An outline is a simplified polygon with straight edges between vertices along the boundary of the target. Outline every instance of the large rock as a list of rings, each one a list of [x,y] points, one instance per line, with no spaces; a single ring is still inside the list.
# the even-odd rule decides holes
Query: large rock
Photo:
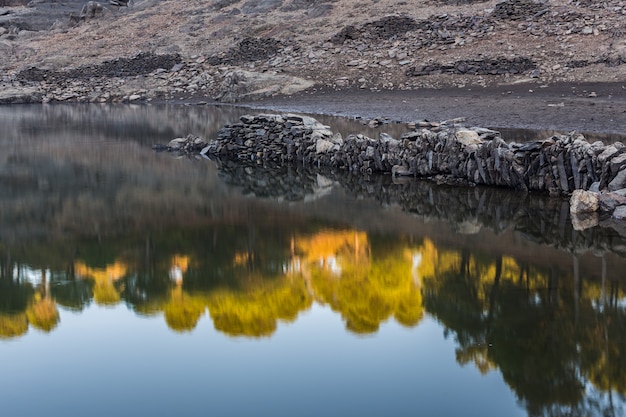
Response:
[[[605,162],[614,156],[619,152],[618,148],[614,145],[610,145],[605,148],[604,149],[598,156],[598,160],[601,164]]]
[[[621,171],[609,182],[608,187],[610,191],[614,191],[626,188],[626,169],[625,169]]]
[[[620,206],[616,208],[612,215],[613,218],[619,220],[626,220],[626,206]]]
[[[319,139],[316,143],[316,154],[325,153],[330,152],[328,151],[332,150],[335,145],[331,142],[327,140],[323,139]]]
[[[619,172],[621,170],[626,166],[626,153],[617,156],[612,159],[611,158],[610,167],[610,171],[615,174]]]
[[[461,129],[456,132],[456,137],[458,142],[466,146],[479,144],[482,142],[477,131],[466,129]]]
[[[27,87],[15,88],[9,87],[7,88],[0,88],[0,104],[19,104],[36,103],[41,102],[43,95],[39,89],[35,87]]]
[[[583,190],[575,190],[572,194],[570,201],[570,213],[574,214],[589,213],[598,211],[599,207],[599,198],[597,193],[595,193]]]
[[[242,70],[234,70],[224,74],[219,93],[214,97],[218,100],[226,102],[235,102],[244,99],[252,99],[272,96],[278,94],[288,95],[308,89],[314,85],[313,81],[291,76],[273,73],[261,73]]]
[[[604,192],[599,195],[600,211],[606,213],[610,213],[614,211],[617,207],[622,205],[626,205],[626,198],[625,191],[624,189],[613,192]]]

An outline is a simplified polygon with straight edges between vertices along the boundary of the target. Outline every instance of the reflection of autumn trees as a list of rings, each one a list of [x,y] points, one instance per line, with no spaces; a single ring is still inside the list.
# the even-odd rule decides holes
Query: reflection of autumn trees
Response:
[[[49,279],[45,270],[41,271],[41,280],[39,284],[36,288],[36,291],[27,311],[27,317],[30,324],[39,329],[48,332],[57,326],[59,319],[59,313],[55,301],[50,297]]]
[[[553,269],[541,270],[504,256],[484,257],[465,251],[458,252],[439,249],[430,254],[435,268],[424,276],[424,307],[444,325],[446,334],[453,333],[457,344],[457,361],[462,364],[474,363],[482,373],[497,368],[528,410],[530,415],[588,415],[598,411],[599,404],[609,404],[601,411],[607,415],[617,415],[606,397],[615,392],[625,394],[624,387],[625,371],[620,350],[624,345],[624,311],[616,301],[625,297],[614,292],[612,308],[599,309],[599,282],[579,278],[574,267],[574,276]],[[590,385],[595,386],[598,398],[589,399]]]
[[[626,392],[626,360],[624,356],[624,348],[626,344],[626,312],[624,306],[624,289],[619,286],[617,282],[609,283],[603,280],[597,307],[588,326],[584,326],[581,332],[581,367],[583,374],[600,392],[605,393],[608,399],[604,402],[610,404],[599,411],[605,415],[623,415],[626,411],[624,407]],[[617,395],[613,395],[614,391]]]
[[[346,321],[347,328],[357,333],[370,333],[378,330],[380,323],[393,316],[400,323],[407,326],[415,326],[422,317],[421,295],[418,281],[414,279],[414,255],[403,242],[386,242],[385,246],[372,248],[366,233],[352,231],[343,232],[323,232],[310,238],[298,238],[296,247],[307,261],[315,295],[321,302],[329,304],[334,311],[340,312]]]
[[[190,262],[188,257],[177,255],[172,258],[169,275],[175,285],[169,292],[169,298],[164,307],[164,315],[169,326],[178,331],[188,331],[193,329],[207,308],[216,329],[232,336],[247,336],[252,337],[269,336],[275,331],[279,320],[288,321],[294,320],[299,312],[308,308],[312,302],[303,281],[290,276],[266,276],[255,267],[256,258],[265,257],[252,250],[247,251],[235,251],[229,262],[220,268],[241,284],[236,289],[221,285],[209,290],[201,290],[189,291],[185,290],[185,278]]]
[[[20,336],[26,333],[30,325],[44,332],[49,332],[57,326],[59,321],[59,313],[55,302],[50,296],[49,284],[46,271],[41,271],[39,284],[34,287],[23,280],[22,271],[17,269],[17,279],[13,279],[13,270],[10,275],[4,269],[0,275],[0,338],[10,338]]]
[[[23,335],[28,332],[28,320],[25,313],[9,314],[4,313],[0,315],[0,338],[11,338]]]
[[[163,307],[164,316],[167,323],[170,328],[178,332],[191,331],[196,327],[198,321],[204,312],[205,308],[205,303],[202,297],[189,294],[183,290],[181,285],[177,285],[170,290],[170,297]]]
[[[14,280],[12,274],[8,276],[8,272],[3,270],[0,279],[0,337],[7,338],[15,337],[24,334],[28,331],[28,320],[25,312],[32,294],[32,287],[24,283]]]
[[[181,261],[181,255],[172,258],[169,276],[176,280],[176,286],[171,292],[163,310],[168,324],[177,330],[191,330],[207,308],[216,329],[230,335],[255,337],[271,335],[276,329],[278,321],[290,321],[295,319],[299,312],[309,308],[314,299],[328,304],[345,318],[349,329],[359,333],[375,331],[382,322],[392,317],[407,326],[415,326],[422,317],[420,288],[415,275],[414,255],[403,242],[392,244],[386,242],[373,250],[366,233],[351,230],[326,230],[319,232],[292,236],[289,246],[291,250],[287,252],[265,247],[249,237],[242,251],[239,247],[217,271],[240,284],[236,286],[220,285],[210,289],[192,290],[187,278],[197,271],[187,271],[188,259]]]
[[[216,329],[232,336],[260,337],[273,334],[279,321],[292,321],[315,300],[329,305],[343,316],[349,330],[359,333],[376,331],[381,323],[392,317],[405,326],[415,326],[423,315],[416,254],[404,241],[393,239],[372,243],[366,233],[353,230],[326,230],[310,233],[280,233],[260,238],[256,231],[250,229],[244,234],[228,227],[214,232],[214,242],[219,234],[227,238],[209,248],[198,246],[186,254],[157,255],[151,241],[146,242],[146,252],[133,255],[126,250],[124,257],[116,257],[111,248],[96,246],[83,249],[83,256],[74,259],[64,274],[57,274],[52,298],[45,279],[41,290],[33,292],[30,284],[19,287],[30,293],[24,295],[22,305],[12,309],[17,315],[3,317],[7,334],[17,335],[25,320],[40,329],[51,330],[58,319],[57,302],[67,308],[80,310],[93,299],[99,305],[116,305],[124,300],[140,315],[162,314],[169,327],[176,331],[193,331],[207,309]],[[21,297],[15,296],[10,299],[16,303]]]
[[[116,288],[115,284],[123,278],[127,273],[128,266],[123,262],[118,260],[111,264],[107,265],[103,268],[91,267],[82,261],[76,261],[74,267],[75,273],[79,278],[92,280],[94,282],[93,293],[94,300],[99,304],[104,305],[112,305],[117,304],[120,300],[120,291]]]
[[[216,329],[232,336],[250,336],[255,337],[271,335],[276,329],[277,321],[294,321],[300,311],[306,310],[311,306],[312,300],[303,281],[280,277],[257,285],[245,292],[217,291],[207,297],[209,311]]]
[[[345,320],[347,329],[358,334],[376,332],[382,322],[392,319],[405,326],[417,326],[426,310],[445,327],[445,334],[455,337],[456,359],[461,365],[472,364],[483,373],[497,369],[532,415],[615,415],[626,394],[626,361],[623,357],[626,333],[625,294],[620,282],[608,280],[604,269],[594,277],[581,275],[574,257],[572,271],[540,268],[503,255],[495,256],[439,247],[427,239],[417,242],[405,237],[370,235],[356,230],[326,229],[303,232],[265,232],[226,228],[215,230],[208,245],[203,239],[185,247],[186,235],[169,240],[170,247],[147,240],[142,250],[115,257],[115,250],[103,255],[74,259],[66,272],[34,271],[38,283],[24,279],[17,268],[0,266],[0,336],[6,338],[21,336],[31,327],[50,332],[59,322],[58,306],[80,310],[92,300],[101,306],[127,302],[140,315],[161,315],[173,331],[186,332],[195,329],[207,312],[217,330],[231,336],[260,337],[272,335],[280,322],[292,321],[315,301],[329,306]]]

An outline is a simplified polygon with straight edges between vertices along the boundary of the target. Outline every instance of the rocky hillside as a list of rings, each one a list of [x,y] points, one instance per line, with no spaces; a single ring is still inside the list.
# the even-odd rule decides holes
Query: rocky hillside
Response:
[[[134,101],[205,97],[229,102],[301,91],[357,89],[366,91],[499,85],[530,83],[540,86],[557,82],[626,82],[626,3],[622,0],[561,0],[543,1],[525,0],[487,1],[465,0],[366,0],[356,3],[351,0],[137,0],[127,8],[92,2],[87,4],[46,0],[33,0],[25,7],[11,3],[0,9],[0,102],[65,101]],[[62,7],[73,8],[74,12],[58,12]]]

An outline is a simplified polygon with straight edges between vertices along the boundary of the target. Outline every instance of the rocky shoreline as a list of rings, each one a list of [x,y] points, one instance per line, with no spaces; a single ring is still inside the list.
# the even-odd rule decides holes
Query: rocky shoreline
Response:
[[[362,5],[363,13],[355,14],[353,6],[345,0],[267,0],[252,2],[234,0],[205,3],[189,0],[178,2],[137,1],[134,7],[115,12],[108,3],[90,2],[92,9],[80,11],[83,2],[75,2],[78,19],[60,18],[55,5],[35,0],[19,8],[24,1],[16,0],[0,11],[0,60],[3,73],[0,79],[0,104],[55,102],[103,103],[193,100],[232,102],[323,91],[417,91],[455,88],[481,94],[481,88],[501,86],[505,92],[521,84],[527,90],[537,91],[556,83],[623,83],[626,79],[626,8],[621,0],[607,0],[599,4],[582,0],[563,0],[548,2],[526,0],[448,2],[423,1],[412,4],[382,0]],[[43,22],[33,25],[33,19],[44,19],[46,15],[54,16],[47,29],[41,29]]]
[[[433,179],[439,183],[474,186],[478,185],[505,187],[526,192],[530,191],[572,197],[571,211],[580,217],[576,227],[586,228],[598,223],[591,215],[582,219],[583,214],[600,211],[620,220],[626,219],[626,146],[620,142],[609,145],[598,142],[590,143],[579,133],[552,136],[543,140],[525,143],[506,143],[497,131],[478,127],[463,127],[463,120],[452,120],[441,123],[420,122],[411,126],[412,130],[397,139],[383,133],[377,140],[360,134],[351,134],[344,138],[313,118],[294,114],[262,114],[255,116],[242,116],[239,123],[227,125],[218,132],[216,139],[208,140],[193,136],[173,139],[168,145],[156,145],[154,150],[194,154],[210,157],[243,161],[248,163],[324,167],[359,175],[390,174],[393,178],[408,177]]]

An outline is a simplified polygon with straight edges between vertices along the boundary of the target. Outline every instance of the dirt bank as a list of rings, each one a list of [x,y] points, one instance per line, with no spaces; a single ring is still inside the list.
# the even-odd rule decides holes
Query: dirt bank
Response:
[[[351,117],[407,122],[423,119],[437,121],[463,117],[469,125],[504,128],[568,131],[609,134],[616,137],[626,137],[626,83],[560,83],[543,87],[532,83],[486,88],[464,88],[424,89],[416,91],[386,91],[372,92],[360,90],[315,92],[265,99],[253,102],[241,103],[247,106],[268,108],[278,111],[297,111],[314,114],[326,114]]]

